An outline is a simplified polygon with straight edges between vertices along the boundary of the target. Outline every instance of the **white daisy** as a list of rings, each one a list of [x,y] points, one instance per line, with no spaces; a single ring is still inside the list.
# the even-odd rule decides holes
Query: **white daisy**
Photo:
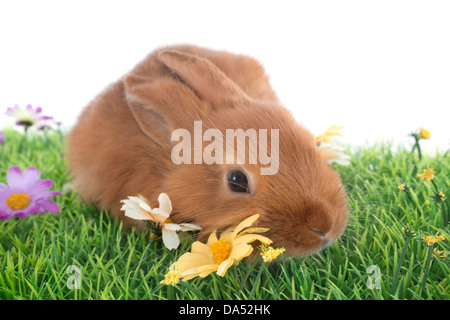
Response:
[[[140,195],[136,196],[130,196],[126,199],[120,201],[124,204],[121,209],[121,210],[125,211],[125,216],[129,217],[136,220],[145,220],[152,221],[161,228],[163,243],[169,250],[179,247],[180,241],[177,232],[196,231],[201,229],[201,227],[195,224],[187,223],[183,223],[177,224],[172,222],[169,217],[172,210],[172,207],[170,199],[167,194],[161,193],[158,198],[159,208],[151,208],[147,199]]]
[[[15,105],[14,108],[7,108],[6,114],[16,119],[16,124],[23,126],[27,129],[32,126],[40,123],[44,121],[51,120],[54,118],[52,117],[42,115],[42,107],[33,108],[31,105],[27,105],[25,109],[21,108],[17,105]]]
[[[350,157],[343,152],[344,149],[338,146],[330,144],[331,143],[321,143],[318,147],[320,152],[324,156],[328,163],[337,163],[337,164],[345,166],[350,165]]]

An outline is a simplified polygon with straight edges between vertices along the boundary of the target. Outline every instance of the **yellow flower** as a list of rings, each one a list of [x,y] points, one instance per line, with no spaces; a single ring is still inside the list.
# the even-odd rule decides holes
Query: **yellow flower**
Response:
[[[421,128],[418,136],[419,139],[429,139],[430,137],[430,132],[427,130],[423,128]]]
[[[435,256],[439,258],[446,258],[447,256],[447,252],[443,251],[437,250],[437,248],[434,248],[433,253],[434,251]]]
[[[334,125],[330,127],[323,133],[315,138],[317,144],[322,143],[329,143],[332,136],[344,136],[338,131],[344,128],[343,127],[335,125]]]
[[[402,232],[407,236],[413,237],[417,234],[414,233],[416,232],[410,229],[406,229],[402,227]]]
[[[224,276],[229,267],[238,262],[252,253],[253,248],[249,243],[257,240],[269,245],[272,241],[266,237],[254,233],[258,233],[265,232],[270,229],[257,227],[247,228],[260,217],[257,213],[245,219],[234,228],[230,228],[225,231],[217,239],[216,230],[213,231],[209,237],[206,244],[199,241],[193,242],[190,252],[184,254],[174,263],[169,268],[170,271],[178,270],[183,280],[188,280],[198,276],[205,277],[211,273],[216,271],[219,276]]]
[[[440,241],[446,240],[445,239],[445,237],[441,235],[439,237],[437,234],[434,236],[424,235],[422,239],[428,246],[431,246]]]
[[[402,184],[397,187],[397,188],[402,191],[406,190],[405,189],[405,185],[403,184]]]
[[[443,192],[439,192],[438,195],[440,196],[441,200],[441,201],[445,201],[446,199],[446,197],[444,193]]]
[[[171,270],[173,271],[169,271],[165,276],[164,280],[160,281],[161,284],[169,285],[173,285],[178,284],[181,276],[178,270]]]
[[[425,205],[429,205],[430,203],[429,199],[428,201],[427,199],[424,203]]]
[[[421,180],[428,181],[429,181],[433,179],[436,172],[431,168],[427,169],[424,169],[423,173],[421,174],[417,174],[417,178],[418,176]]]
[[[264,262],[270,262],[280,255],[282,253],[286,251],[285,248],[279,248],[275,249],[272,247],[267,245],[267,244],[263,244],[260,246],[261,250],[261,255]]]

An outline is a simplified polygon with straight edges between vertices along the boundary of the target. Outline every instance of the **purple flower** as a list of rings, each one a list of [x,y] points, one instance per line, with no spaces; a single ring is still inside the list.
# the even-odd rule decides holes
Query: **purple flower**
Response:
[[[27,129],[31,126],[37,124],[42,121],[47,120],[53,119],[53,117],[46,116],[42,115],[42,107],[33,108],[30,104],[24,109],[20,108],[17,104],[13,107],[15,108],[8,107],[6,113],[6,114],[15,118],[16,120],[16,124],[23,126]]]
[[[3,132],[0,132],[0,147],[2,145],[5,139],[4,140],[4,136]]]
[[[0,182],[0,220],[8,220],[14,217],[21,217],[25,218],[29,215],[33,215],[47,211],[57,213],[61,210],[57,203],[49,200],[50,197],[60,195],[60,192],[54,191],[46,191],[53,185],[53,180],[40,180],[41,172],[32,167],[28,168],[22,173],[19,167],[15,166],[9,169],[7,176],[8,186]]]

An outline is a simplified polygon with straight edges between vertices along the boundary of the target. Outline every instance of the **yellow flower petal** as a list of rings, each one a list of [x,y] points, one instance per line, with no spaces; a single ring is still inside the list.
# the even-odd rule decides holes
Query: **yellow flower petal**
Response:
[[[211,247],[199,241],[196,241],[192,244],[191,248],[191,252],[205,255],[211,255],[210,248]]]
[[[201,277],[205,277],[208,275],[212,272],[216,271],[218,267],[218,265],[214,264],[207,264],[209,265],[205,265],[197,267],[196,267],[183,271],[181,274],[183,281],[189,280],[198,276]]]
[[[243,234],[250,233],[262,233],[266,232],[271,229],[270,228],[258,227],[254,227],[252,228],[248,228],[239,233],[239,236],[242,236]]]
[[[199,272],[198,275],[199,276],[204,278],[205,277],[211,273],[217,270],[218,268],[219,267],[215,264],[209,264],[211,265],[207,265],[197,268]]]
[[[268,244],[273,243],[271,242],[273,241],[268,238],[261,235],[255,234],[247,234],[236,238],[234,241],[234,245],[237,245],[243,243],[250,243],[257,240],[263,243]]]
[[[176,262],[171,265],[170,270],[175,269],[179,270],[182,275],[186,270],[188,270],[193,268],[197,268],[202,266],[211,264],[213,263],[211,254],[208,256],[203,254],[195,253],[188,252],[188,253],[183,254]]]
[[[229,267],[233,265],[234,261],[234,259],[230,258],[226,260],[225,260],[221,263],[217,269],[217,274],[222,277],[224,276]]]
[[[431,136],[429,131],[423,128],[421,128],[418,136],[421,139],[429,139],[430,137]]]
[[[343,136],[343,134],[337,131],[344,129],[343,128],[343,127],[335,125],[333,125],[327,129],[324,133],[316,137],[316,143],[328,143],[331,141],[331,137],[334,136]]]
[[[259,217],[259,214],[255,214],[247,218],[240,223],[238,225],[234,230],[232,233],[233,238],[236,237],[239,232],[245,228],[251,226],[255,220],[256,221]]]
[[[211,244],[217,241],[218,241],[217,235],[216,232],[218,231],[214,230],[210,235],[207,241],[207,245],[210,246],[211,246]]]
[[[230,255],[230,258],[232,258],[237,261],[239,261],[246,257],[247,257],[253,252],[253,248],[251,245],[244,243],[242,243],[234,246]]]
[[[194,278],[199,276],[198,268],[194,268],[189,270],[182,272],[184,273],[180,273],[181,276],[183,281],[186,281]]]

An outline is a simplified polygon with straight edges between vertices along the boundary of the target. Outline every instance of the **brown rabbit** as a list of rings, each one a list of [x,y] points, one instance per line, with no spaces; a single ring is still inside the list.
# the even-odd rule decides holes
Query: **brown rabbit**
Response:
[[[142,231],[147,229],[144,223],[124,217],[120,201],[128,196],[140,194],[147,198],[151,205],[157,205],[158,195],[163,192],[169,194],[173,207],[171,220],[178,223],[185,222],[195,223],[204,228],[199,235],[202,240],[215,228],[219,231],[236,224],[252,214],[260,213],[255,225],[270,228],[264,235],[273,240],[273,246],[283,246],[289,256],[307,255],[336,240],[345,229],[348,217],[347,198],[338,174],[328,165],[316,146],[314,136],[296,121],[290,112],[281,105],[272,89],[262,66],[252,57],[210,50],[193,46],[173,46],[159,49],[149,55],[128,74],[110,86],[86,107],[69,137],[68,159],[75,186],[85,200],[108,209],[113,216],[123,219],[125,226],[133,226]],[[171,152],[177,142],[171,139],[173,130],[183,128],[193,133],[194,121],[201,121],[202,129],[216,128],[225,134],[226,129],[279,129],[278,171],[273,175],[261,175],[262,163],[249,163],[249,156],[245,155],[247,161],[242,164],[231,163],[217,164],[176,164],[172,161]],[[269,137],[268,151],[274,147]],[[209,142],[202,142],[201,149],[205,149]]]

